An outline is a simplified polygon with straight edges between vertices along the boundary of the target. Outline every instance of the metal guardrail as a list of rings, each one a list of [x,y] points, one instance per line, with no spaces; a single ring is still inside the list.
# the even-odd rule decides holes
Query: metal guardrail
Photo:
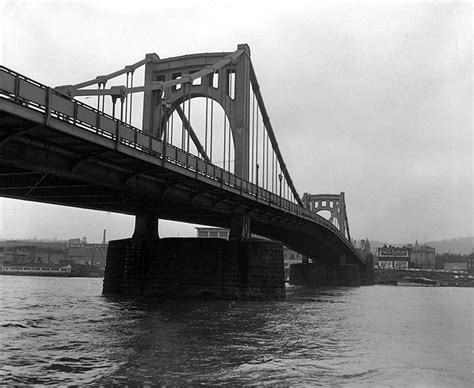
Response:
[[[113,141],[117,149],[119,145],[134,149],[156,157],[164,164],[165,161],[185,170],[193,172],[198,175],[219,183],[222,188],[247,196],[251,196],[256,202],[263,202],[272,207],[314,222],[332,231],[359,257],[359,253],[348,239],[330,222],[313,212],[237,176],[198,157],[168,143],[165,146],[161,140],[96,109],[9,69],[0,65],[0,99],[12,100],[17,104],[42,113],[44,117],[44,125],[49,125],[52,118],[56,119]]]

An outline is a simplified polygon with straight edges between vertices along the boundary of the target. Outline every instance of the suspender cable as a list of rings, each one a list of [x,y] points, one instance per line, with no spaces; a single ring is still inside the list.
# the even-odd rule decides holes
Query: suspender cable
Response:
[[[261,182],[262,188],[265,188],[265,145],[265,136],[266,130],[265,125],[263,122],[262,129],[262,178]]]
[[[252,112],[251,133],[251,168],[250,173],[251,181],[255,182],[254,175],[254,147],[255,143],[254,136],[254,123],[255,103],[255,96],[252,92]]]
[[[192,83],[189,83],[188,86],[188,122],[190,125],[191,121],[191,89]],[[190,150],[190,131],[191,130],[187,129],[187,150],[188,154]]]
[[[170,120],[171,120],[170,127],[170,144],[173,144],[173,140],[174,126],[174,113],[173,113],[170,115],[172,116],[167,119]]]
[[[275,172],[274,174],[275,168],[275,157],[274,159],[275,154],[273,150],[272,151],[272,167],[271,174],[272,180],[271,178],[272,184],[272,192],[276,191],[275,190],[274,185]]]
[[[228,87],[229,89],[228,98],[232,99],[233,91],[233,65],[231,61],[229,76],[228,74]],[[230,173],[231,169],[231,143],[232,129],[229,122],[228,142],[228,170]]]
[[[268,147],[268,134],[267,137],[267,150],[265,151],[265,155],[267,159],[266,160],[266,173],[267,189],[268,191],[268,150],[269,152]]]
[[[132,125],[132,109],[133,93],[130,93],[129,113],[129,124]],[[130,87],[133,88],[133,79],[134,73],[132,70],[131,74],[131,78]]]
[[[104,114],[105,106],[105,93],[102,97],[102,111]],[[103,85],[104,90],[106,85],[104,82]]]
[[[227,148],[228,152],[227,165],[227,169],[230,173],[231,169],[230,167],[231,163],[231,135],[232,129],[229,122],[228,138],[227,139],[228,143]]]
[[[205,86],[205,93],[206,97],[205,110],[206,110],[205,117],[205,144],[204,146],[206,154],[209,152],[207,152],[208,148],[208,104],[208,77],[206,77]]]
[[[180,119],[182,120],[182,124],[181,141],[181,148],[184,152],[185,148],[185,130],[184,119]],[[182,103],[183,105],[182,109],[184,113],[185,111],[185,96],[184,85],[182,85],[183,96],[182,100],[184,101]]]
[[[274,190],[274,152],[272,148],[271,151],[271,156],[272,154],[271,161],[270,179],[271,181],[271,191],[273,194]]]
[[[98,95],[97,98],[97,109],[99,112],[100,108],[100,97],[102,96]],[[98,89],[100,92],[101,87],[101,83],[98,83]]]
[[[226,143],[227,125],[227,119],[225,109],[224,112],[224,126],[223,145],[223,169],[225,169],[225,164],[226,160],[225,155],[226,157]],[[225,105],[227,105],[226,103]]]
[[[162,97],[162,93],[158,92],[151,92],[156,96],[152,99],[155,100],[158,95],[161,101],[158,101],[158,121],[157,119],[158,124],[157,128],[157,132],[155,135],[153,128],[152,131],[153,135],[157,136],[157,137],[162,139],[163,137],[164,130],[162,127],[162,122],[164,118],[164,114],[163,107],[162,103],[164,103],[164,100],[160,97]],[[155,109],[156,103],[155,103],[152,109]]]
[[[230,148],[231,142],[231,135],[232,129],[229,122],[228,141],[228,148],[227,146],[228,152],[228,159],[227,163],[228,165],[227,169],[230,173],[231,151],[231,146]],[[228,98],[232,98],[230,96],[232,95],[231,86],[231,74],[233,73],[229,73],[228,81],[229,83],[229,94]]]
[[[258,142],[259,122],[259,117],[258,119],[259,112],[259,108],[257,104],[256,117],[256,183],[258,186],[258,178],[259,170],[257,166],[258,166],[259,160],[258,155],[259,157]]]
[[[275,178],[274,176],[275,180],[275,193],[277,193],[277,188],[278,190],[277,186],[278,178],[277,180],[278,176],[277,178],[278,170],[278,165],[277,160],[276,153],[274,153],[275,155],[275,159],[274,168],[275,168],[274,172]]]
[[[264,164],[264,185],[265,189],[268,189],[267,184],[267,180],[268,162],[268,150],[267,146],[268,142],[268,135],[265,127],[265,138],[263,146],[264,148],[264,159],[265,157]]]
[[[225,171],[226,153],[226,146],[227,126],[227,114],[226,116],[227,108],[227,104],[228,84],[228,76],[227,72],[224,72],[223,83],[222,81],[223,89],[223,93],[225,93],[224,114],[224,125],[223,146],[223,168]]]
[[[125,101],[125,123],[127,123],[128,113],[128,99],[126,96]],[[129,86],[129,74],[127,71],[126,78],[126,87],[128,90]]]
[[[251,62],[250,63],[250,78],[252,86],[254,92],[260,109],[262,113],[263,121],[267,126],[271,142],[276,153],[277,158],[279,159],[280,167],[282,169],[282,173],[285,177],[288,182],[291,189],[299,205],[302,206],[302,202],[298,194],[284,161],[273,131],[268,114],[266,110],[262,95],[260,91],[260,87],[257,81],[256,74]]]
[[[165,144],[169,143],[170,135],[170,123],[169,108],[165,108],[167,109],[163,111],[163,119],[165,119],[166,120],[165,125],[165,132],[166,142],[163,144],[167,145]]]
[[[166,122],[165,127],[163,131],[163,153],[165,157],[166,155],[166,148],[168,143],[169,125],[169,119],[167,119]]]
[[[214,100],[215,99],[211,98],[211,106],[210,125],[210,154],[209,156],[212,163],[213,145],[213,134],[214,108]]]
[[[266,142],[265,141],[266,128],[265,124],[263,124],[262,133],[262,162],[263,166],[262,171],[262,187],[264,188],[266,187],[265,182],[265,174],[266,166],[265,162],[266,158],[265,147]]]
[[[163,144],[165,145],[169,142],[170,134],[170,123],[169,116],[165,113],[167,112],[163,112],[163,118],[167,119],[166,120],[165,122],[164,139]]]

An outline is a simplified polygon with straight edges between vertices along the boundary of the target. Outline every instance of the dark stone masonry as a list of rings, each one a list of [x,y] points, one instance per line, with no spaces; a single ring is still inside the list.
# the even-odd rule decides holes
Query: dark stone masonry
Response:
[[[130,238],[122,240],[110,241],[108,249],[103,290],[104,295],[114,294],[132,296],[187,298],[243,299],[250,300],[283,299],[285,295],[283,252],[281,243],[257,240],[241,241],[229,241],[221,239],[177,238]]]
[[[290,284],[295,285],[315,287],[334,286],[342,286],[355,287],[363,285],[373,284],[373,272],[370,260],[366,265],[361,266],[348,264],[341,264],[337,263],[333,264],[313,263],[292,264],[290,267]]]

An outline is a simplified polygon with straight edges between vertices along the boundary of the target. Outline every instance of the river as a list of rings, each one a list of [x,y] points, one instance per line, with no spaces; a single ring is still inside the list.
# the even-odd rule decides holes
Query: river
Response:
[[[286,300],[269,302],[190,300],[161,301],[157,300],[138,301],[101,296],[102,278],[59,278],[0,276],[0,383],[22,385],[125,385],[268,385],[427,387],[472,387],[473,289],[461,288],[374,286],[367,287],[311,289],[288,286]]]

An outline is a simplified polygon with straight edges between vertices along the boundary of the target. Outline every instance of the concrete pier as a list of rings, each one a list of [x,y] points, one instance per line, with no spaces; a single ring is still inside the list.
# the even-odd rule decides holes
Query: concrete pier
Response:
[[[273,242],[257,240],[238,241],[229,241],[221,239],[173,238],[160,239],[153,237],[142,237],[113,241],[109,243],[103,290],[103,294],[108,295],[113,294],[134,296],[184,298],[249,299],[253,300],[276,299],[283,299],[285,295],[283,253],[282,244]]]
[[[302,263],[300,264],[294,264],[290,266],[290,275],[289,282],[293,285],[297,285],[314,287],[331,286],[345,286],[356,287],[361,285],[361,279],[359,266],[348,264],[338,264],[308,263]]]

